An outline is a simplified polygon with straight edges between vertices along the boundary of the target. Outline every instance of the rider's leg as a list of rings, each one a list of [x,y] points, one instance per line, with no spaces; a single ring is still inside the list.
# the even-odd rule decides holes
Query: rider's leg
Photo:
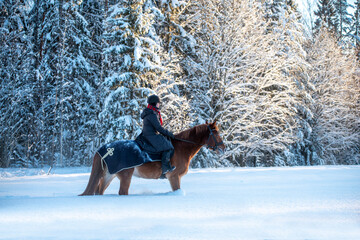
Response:
[[[175,167],[170,165],[170,161],[172,154],[174,150],[172,148],[171,150],[162,152],[162,156],[161,160],[162,164],[162,173],[164,174],[168,172],[172,172],[175,168]]]

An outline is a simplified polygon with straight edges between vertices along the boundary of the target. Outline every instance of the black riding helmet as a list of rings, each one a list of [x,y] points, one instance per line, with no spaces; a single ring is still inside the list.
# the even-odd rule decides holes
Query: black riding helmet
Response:
[[[156,95],[152,95],[150,96],[149,96],[147,101],[148,103],[149,104],[155,106],[156,106],[157,103],[160,103],[160,98]]]

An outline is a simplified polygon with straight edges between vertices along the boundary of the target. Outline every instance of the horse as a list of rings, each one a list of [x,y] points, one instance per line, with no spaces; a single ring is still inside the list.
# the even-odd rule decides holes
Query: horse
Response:
[[[171,159],[171,165],[176,167],[174,171],[166,173],[165,177],[169,180],[172,190],[175,191],[180,189],[181,179],[188,171],[191,159],[196,155],[201,148],[205,145],[218,154],[225,152],[225,146],[219,134],[219,129],[215,121],[215,122],[202,124],[176,134],[174,139],[171,140],[174,147],[174,153]],[[88,184],[84,192],[78,196],[93,195],[103,195],[106,189],[110,184],[112,180],[117,176],[120,181],[119,195],[128,195],[128,191],[131,183],[132,176],[148,179],[158,179],[162,176],[161,163],[160,161],[144,163],[144,164],[133,168],[121,170],[121,171],[114,174],[110,174],[105,163],[105,167],[104,168],[101,157],[97,152],[93,159],[93,164]]]

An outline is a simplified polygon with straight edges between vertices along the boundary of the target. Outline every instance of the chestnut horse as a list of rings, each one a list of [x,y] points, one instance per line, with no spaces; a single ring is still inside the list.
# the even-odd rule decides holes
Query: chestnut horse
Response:
[[[211,149],[217,152],[224,152],[225,147],[219,134],[219,130],[216,122],[199,125],[175,135],[175,139],[171,140],[175,150],[172,158],[171,159],[171,164],[176,167],[174,171],[166,174],[166,177],[170,183],[173,191],[180,189],[180,179],[187,173],[191,160],[200,149],[202,146],[206,145]],[[93,160],[92,170],[88,184],[84,192],[79,196],[88,195],[103,195],[106,189],[114,178],[117,176],[120,181],[120,186],[119,195],[128,195],[128,191],[130,186],[132,176],[134,175],[138,177],[150,179],[156,179],[160,178],[162,174],[161,165],[160,161],[146,163],[140,166],[123,170],[115,174],[110,174],[105,164],[104,168],[102,167],[101,158],[98,153],[96,153]]]

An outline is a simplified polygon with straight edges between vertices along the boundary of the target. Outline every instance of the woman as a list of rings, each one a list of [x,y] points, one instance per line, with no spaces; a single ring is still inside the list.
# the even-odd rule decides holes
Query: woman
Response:
[[[147,101],[149,106],[142,111],[141,117],[143,120],[143,129],[141,134],[137,137],[136,141],[144,151],[153,154],[161,153],[162,173],[165,174],[174,170],[175,168],[170,165],[170,160],[172,155],[174,151],[171,141],[166,138],[167,137],[174,139],[173,133],[163,128],[162,125],[163,124],[160,111],[160,98],[155,95],[149,96]]]

